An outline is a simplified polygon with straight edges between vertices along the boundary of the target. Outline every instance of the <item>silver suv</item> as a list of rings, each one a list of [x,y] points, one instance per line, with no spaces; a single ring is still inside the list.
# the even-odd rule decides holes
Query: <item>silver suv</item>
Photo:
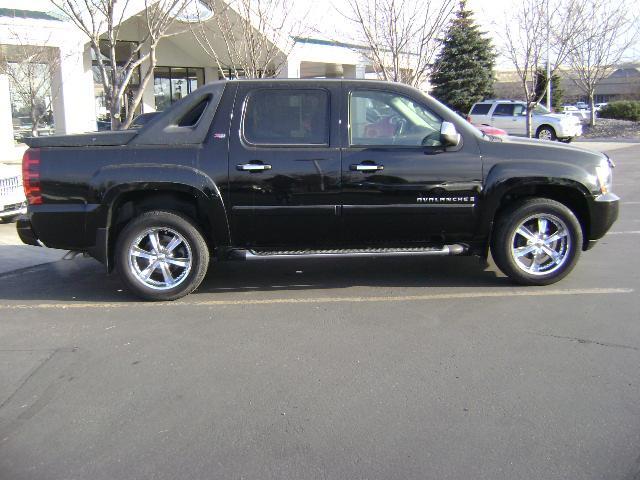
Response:
[[[510,135],[526,136],[526,104],[520,101],[506,100],[486,100],[473,105],[469,113],[469,121],[475,125],[487,125],[505,130]],[[569,143],[575,137],[582,135],[582,125],[578,119],[569,115],[552,113],[541,105],[537,105],[533,112],[533,132],[536,138],[547,140],[558,140]]]

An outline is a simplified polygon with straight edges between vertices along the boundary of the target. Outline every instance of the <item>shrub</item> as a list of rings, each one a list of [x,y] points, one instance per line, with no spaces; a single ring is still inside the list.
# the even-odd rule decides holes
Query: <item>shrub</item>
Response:
[[[604,107],[597,113],[600,118],[606,118],[623,120],[640,121],[640,101],[616,101],[610,103]]]

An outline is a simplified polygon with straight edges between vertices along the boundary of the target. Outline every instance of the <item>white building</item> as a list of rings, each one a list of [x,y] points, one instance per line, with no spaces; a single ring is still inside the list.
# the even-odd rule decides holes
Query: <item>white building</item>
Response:
[[[52,12],[14,8],[0,8],[0,52],[8,62],[19,61],[23,44],[50,47],[59,58],[59,66],[51,79],[51,91],[55,92],[52,104],[52,114],[56,133],[62,134],[97,130],[97,122],[105,112],[101,82],[96,80],[96,62],[92,62],[92,53],[86,37],[71,22]],[[147,84],[143,96],[141,112],[161,110],[203,84],[221,78],[221,72],[211,57],[204,52],[189,29],[185,27],[186,18],[172,28],[179,33],[161,40],[157,52],[157,64],[152,81]],[[296,38],[292,49],[280,71],[280,76],[287,78],[316,78],[320,77],[367,78],[375,75],[358,46],[339,42],[307,38]],[[26,118],[21,118],[16,98],[12,98],[9,79],[0,74],[0,150],[0,161],[14,146],[14,128],[19,129]],[[141,41],[141,11],[135,12],[126,16],[119,35],[123,52],[134,42]],[[148,65],[142,64],[140,76],[144,75]]]

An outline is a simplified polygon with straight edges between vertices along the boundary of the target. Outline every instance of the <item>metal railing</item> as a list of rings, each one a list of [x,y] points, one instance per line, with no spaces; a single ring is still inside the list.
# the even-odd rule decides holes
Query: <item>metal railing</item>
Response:
[[[19,175],[12,177],[4,178],[0,179],[0,198],[12,195],[18,191],[22,189],[22,180]]]

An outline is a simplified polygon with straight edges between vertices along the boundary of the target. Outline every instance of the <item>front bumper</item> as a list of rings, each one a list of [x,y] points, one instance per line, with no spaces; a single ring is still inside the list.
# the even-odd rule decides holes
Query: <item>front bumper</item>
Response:
[[[620,198],[616,195],[612,193],[606,193],[594,197],[590,204],[590,222],[589,229],[585,243],[584,249],[587,250],[594,246],[596,241],[605,235],[617,219],[619,214],[619,208]]]
[[[578,124],[574,126],[573,125],[564,127],[565,126],[560,126],[557,131],[557,138],[572,138],[581,136],[583,132],[582,124]]]

